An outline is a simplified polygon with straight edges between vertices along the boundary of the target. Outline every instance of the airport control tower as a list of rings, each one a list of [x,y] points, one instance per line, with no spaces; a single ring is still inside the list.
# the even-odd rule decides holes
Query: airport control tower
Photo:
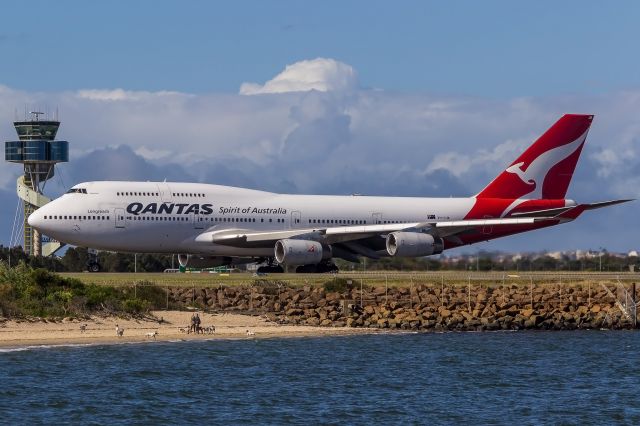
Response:
[[[24,174],[17,179],[17,192],[19,197],[23,202],[23,222],[24,250],[27,254],[38,256],[43,255],[47,256],[52,254],[60,248],[61,244],[55,241],[49,241],[42,245],[42,236],[28,224],[27,219],[32,212],[50,201],[43,193],[46,182],[53,177],[55,164],[61,162],[68,162],[68,142],[54,140],[60,124],[59,120],[40,120],[42,112],[32,111],[28,120],[26,116],[24,121],[15,121],[14,125],[20,140],[5,142],[5,161],[23,164]]]

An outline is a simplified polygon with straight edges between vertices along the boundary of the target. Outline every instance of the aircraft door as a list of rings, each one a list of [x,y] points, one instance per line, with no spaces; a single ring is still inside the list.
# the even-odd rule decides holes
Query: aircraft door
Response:
[[[301,223],[301,212],[299,211],[292,211],[291,216],[290,224],[290,228],[292,229],[300,227]]]
[[[192,214],[192,219],[194,226],[195,229],[203,229],[204,227],[204,216],[197,214],[193,213],[195,214]]]
[[[122,208],[116,208],[115,211],[115,228],[125,228],[125,216],[124,209]]]
[[[171,190],[168,185],[168,184],[163,182],[158,184],[157,185],[160,197],[160,200],[165,203],[171,203],[173,198],[172,195]]]
[[[375,224],[382,224],[382,213],[372,213],[372,223]]]

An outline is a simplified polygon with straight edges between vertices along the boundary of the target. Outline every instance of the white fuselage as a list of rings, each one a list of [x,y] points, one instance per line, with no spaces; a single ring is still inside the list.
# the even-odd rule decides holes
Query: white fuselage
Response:
[[[105,250],[134,252],[175,253],[205,253],[218,256],[273,256],[273,247],[242,248],[197,241],[196,237],[205,232],[229,229],[260,231],[274,231],[370,224],[423,222],[429,220],[460,220],[473,208],[474,198],[431,198],[352,196],[291,195],[215,185],[193,183],[104,181],[78,184],[69,192],[36,211],[30,218],[30,222],[46,235],[65,243]]]

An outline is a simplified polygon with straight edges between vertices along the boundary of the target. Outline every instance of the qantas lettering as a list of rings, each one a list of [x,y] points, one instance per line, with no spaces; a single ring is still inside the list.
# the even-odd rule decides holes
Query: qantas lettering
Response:
[[[150,203],[145,206],[143,203],[135,202],[128,205],[126,209],[127,212],[134,215],[147,214],[192,214],[209,215],[213,213],[213,208],[212,204],[196,204],[179,203],[175,204],[171,203],[163,203],[159,205],[156,203]]]

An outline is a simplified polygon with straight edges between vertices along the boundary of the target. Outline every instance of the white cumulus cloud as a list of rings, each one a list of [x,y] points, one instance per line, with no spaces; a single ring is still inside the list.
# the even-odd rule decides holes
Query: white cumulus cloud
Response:
[[[247,95],[274,93],[301,92],[315,90],[323,92],[355,90],[358,85],[356,72],[350,65],[328,58],[317,58],[310,60],[303,60],[287,66],[284,71],[262,85],[257,83],[243,83],[240,88],[240,94]]]
[[[598,95],[507,99],[489,99],[358,89],[355,70],[333,59],[317,59],[295,63],[252,93],[272,93],[268,97],[223,93],[191,94],[160,91],[90,90],[59,92],[27,92],[0,85],[0,136],[3,141],[17,139],[11,122],[16,105],[58,106],[62,123],[58,138],[70,141],[72,161],[59,165],[54,179],[47,186],[47,194],[54,196],[80,181],[104,179],[196,181],[289,193],[394,195],[403,196],[467,196],[478,192],[564,113],[582,110],[597,115],[568,194],[579,202],[640,196],[640,115],[640,89]],[[640,232],[635,215],[637,208],[632,205],[589,214],[598,223],[584,232],[585,222],[577,222],[571,246],[589,247],[595,241],[604,241],[614,249],[611,235],[619,235],[622,227],[625,235],[615,242],[619,248],[637,248]],[[17,164],[5,163],[0,166],[0,206],[11,206],[10,212],[0,214],[0,245],[7,240],[1,230],[10,228],[16,203],[15,180],[22,169]],[[491,243],[493,247],[553,248],[569,238],[551,238],[545,230],[535,242],[530,234],[522,240],[506,239]],[[628,215],[603,220],[619,213]]]
[[[117,89],[92,89],[78,90],[77,95],[80,99],[85,99],[101,101],[136,101],[153,96],[165,96],[184,95],[178,92],[166,91],[155,92],[139,91],[127,91],[119,88]]]

